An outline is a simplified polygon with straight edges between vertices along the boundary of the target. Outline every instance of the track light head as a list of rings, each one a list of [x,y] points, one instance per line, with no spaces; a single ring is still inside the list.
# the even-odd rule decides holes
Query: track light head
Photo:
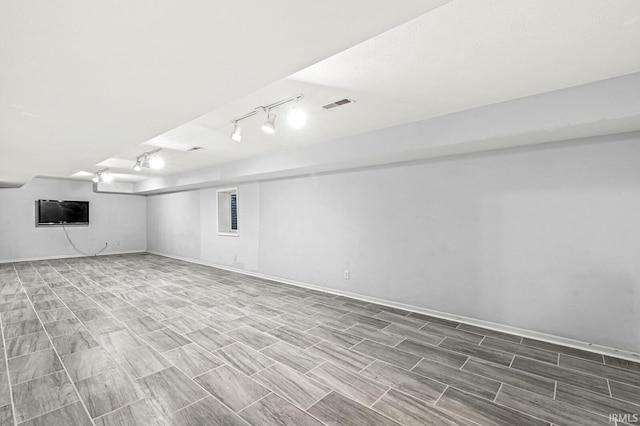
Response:
[[[264,132],[268,134],[274,134],[276,130],[275,124],[276,116],[275,114],[271,114],[269,110],[267,113],[267,118],[266,120],[261,127]]]
[[[235,124],[234,122],[234,129],[231,135],[231,139],[234,141],[239,142],[242,140],[241,129],[241,127],[237,125],[237,121]]]
[[[160,157],[154,156],[149,160],[149,164],[150,168],[155,169],[160,169],[164,167],[164,160]]]
[[[266,118],[261,127],[262,131],[268,134],[276,134],[276,115],[271,112],[274,108],[280,107],[291,102],[296,102],[288,116],[288,123],[294,128],[300,128],[306,123],[307,119],[305,111],[298,108],[297,104],[304,95],[300,94],[295,96],[278,101],[265,106],[258,106],[248,113],[238,117],[231,121],[234,126],[230,138],[235,141],[240,142],[242,138],[241,129],[238,125],[239,121],[266,113]]]
[[[98,183],[99,179],[99,175],[97,173],[92,179],[92,180],[94,183]]]
[[[300,109],[297,105],[294,105],[287,117],[289,125],[293,128],[300,128],[304,126],[307,120],[307,116],[304,110]]]
[[[145,152],[136,157],[136,161],[133,169],[138,172],[142,170],[142,168],[147,168],[160,169],[164,167],[164,160],[156,155],[161,151],[161,148],[158,148],[152,151]]]
[[[113,176],[110,172],[109,170],[104,170],[100,175],[102,182],[109,183],[113,181]]]

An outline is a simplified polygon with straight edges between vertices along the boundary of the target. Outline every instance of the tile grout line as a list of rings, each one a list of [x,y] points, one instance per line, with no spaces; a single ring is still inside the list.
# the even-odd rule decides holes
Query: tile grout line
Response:
[[[446,391],[446,390],[450,388],[451,387],[447,384],[445,384],[445,387],[438,397],[433,403],[434,406],[436,406],[439,401],[442,397]]]
[[[44,377],[50,376],[60,372],[61,370],[56,370],[58,371],[53,371],[46,374],[44,374],[34,379],[35,378],[30,379],[20,382],[13,384],[14,386],[19,385],[21,385],[27,383],[32,380],[38,379]]]
[[[305,375],[303,376],[308,376],[308,374],[322,366],[330,362],[331,361],[326,360],[325,361],[315,366],[306,372],[301,374]]]
[[[241,342],[237,342],[240,343],[248,347],[249,347],[259,353],[264,354],[262,355],[269,357],[261,352],[264,350],[270,348],[283,341],[279,339],[278,338],[278,342],[276,342],[265,347],[260,349],[261,350],[256,350],[245,344]],[[222,349],[224,348],[221,348],[218,350]]]
[[[175,297],[190,303],[194,303],[189,299],[180,295],[176,295],[165,290],[161,290],[162,292],[167,293],[168,296]],[[199,291],[194,291],[195,293],[200,295],[204,297],[210,298],[211,297]],[[179,312],[179,313],[188,317],[196,321],[200,321],[196,318],[190,317],[186,314]],[[135,269],[128,266],[124,266],[129,270],[137,271]],[[245,317],[250,315],[248,314],[238,307],[237,309],[240,309],[241,312],[245,313]],[[118,280],[115,280],[119,283],[123,285],[127,284],[122,282]],[[243,326],[239,327],[233,329],[241,328]],[[229,330],[227,331],[231,331],[233,330]],[[127,303],[129,303],[128,300]],[[225,305],[227,304],[226,302]],[[209,317],[208,315],[207,318]]]
[[[207,373],[208,373],[224,365],[228,365],[223,360],[224,364],[209,370],[193,378],[192,378],[170,360],[166,358],[163,354],[163,352],[158,351],[154,348],[144,339],[140,338],[140,336],[131,330],[128,326],[126,322],[122,322],[122,323],[125,327],[127,329],[136,335],[136,337],[141,339],[140,340],[145,344],[140,346],[141,347],[145,346],[156,352],[171,365],[171,367],[167,367],[153,373],[151,373],[143,377],[147,377],[151,375],[167,369],[173,367],[175,368],[183,374],[189,380],[196,384],[199,387],[208,395],[212,395],[198,383],[196,382],[195,378]],[[118,362],[114,359],[113,361],[117,364],[132,381],[134,385],[139,386],[137,382],[139,381],[130,376],[127,371],[122,368]],[[215,356],[215,354],[207,349],[202,347],[203,346],[199,345],[195,342],[191,341],[191,343],[196,345],[202,348],[208,353],[214,356]],[[171,414],[172,416],[174,415],[179,411],[187,407],[185,406]],[[186,346],[189,344],[185,344],[172,349],[171,350],[177,349],[184,346]],[[114,280],[127,287],[130,287],[118,280]],[[230,408],[220,401],[223,405],[235,413],[235,411]],[[110,413],[116,411],[122,407],[119,408],[108,413],[105,413],[105,415]],[[186,336],[181,333],[177,333],[182,336],[186,338]],[[147,397],[145,392],[141,390],[144,395],[145,393],[145,398],[148,398]],[[107,353],[111,356],[113,355],[107,351]],[[231,345],[227,345],[225,347],[229,346]],[[224,347],[223,348],[219,348],[219,349],[223,349]],[[165,352],[169,352],[170,350],[169,351],[165,351]],[[167,328],[169,327],[165,327],[163,328]],[[100,285],[99,282],[98,285]]]
[[[291,403],[295,407],[300,409],[306,413],[306,411],[333,391],[335,391],[330,387],[324,385],[318,381],[306,375],[306,373],[301,373],[293,368],[274,360],[275,362],[268,367],[260,371],[267,370],[277,364],[281,365],[286,368],[296,372],[307,379],[312,381],[317,384],[328,388],[330,391],[325,394],[306,408],[302,408],[283,396],[278,392],[272,389],[269,385],[262,382],[254,379],[253,376],[259,374],[255,372],[252,376],[246,376],[253,380],[261,386],[285,400]],[[316,368],[328,362],[326,359],[323,363],[315,367],[307,372],[307,373]],[[236,369],[231,365],[230,367],[238,371],[242,374],[245,374],[240,371]]]
[[[413,369],[424,360],[426,359],[424,357],[420,357],[420,359],[409,369],[407,370],[413,372]]]
[[[225,363],[207,371],[197,375],[192,378],[189,378],[196,383],[196,379],[201,377],[214,371],[226,366],[229,367],[233,368],[233,367],[225,362]],[[183,371],[179,369],[180,368],[176,366],[177,369],[184,373]],[[167,370],[165,369],[170,368],[172,367],[168,367],[164,369],[159,371]],[[235,369],[238,371],[240,370]]]
[[[329,392],[329,393],[322,397],[322,398],[315,402],[306,409],[301,409],[297,406],[295,404],[291,404],[297,409],[299,409],[308,416],[315,420],[320,424],[325,426],[328,424],[325,422],[320,420],[319,418],[308,412],[311,408],[332,392]],[[283,400],[287,401],[284,397]],[[280,397],[277,393],[276,395]],[[259,426],[263,426],[261,425],[256,425]]]
[[[10,373],[8,364],[8,360],[7,345],[4,333],[4,325],[1,314],[0,316],[0,331],[2,338],[3,347],[5,362],[5,367],[7,376],[6,378],[7,384],[9,388],[10,400],[11,407],[13,420],[13,424],[17,426],[17,419],[15,410],[15,406],[13,394],[13,389],[11,384]],[[13,265],[16,277],[19,281],[19,278],[15,269],[15,265]]]
[[[373,357],[372,356],[373,360],[370,363],[366,365],[357,372],[359,374],[361,373],[369,367],[373,365],[377,360],[377,358]]]
[[[437,403],[445,393],[446,389],[445,389],[439,397],[433,404],[434,407],[438,409],[455,417],[458,417],[466,421],[472,425],[483,426],[483,425],[475,421],[468,418],[463,415],[437,405]]]
[[[97,420],[102,418],[122,409],[129,407],[135,404],[145,400],[146,396],[145,398],[141,398],[126,404],[121,407],[114,410],[108,412],[96,417],[94,420]]]
[[[46,330],[37,310],[36,310],[34,305],[28,296],[29,296],[17,270],[16,269],[16,274],[20,283],[29,303],[34,311],[37,317],[40,324],[44,330],[52,349],[56,355],[66,375],[74,390],[79,401],[82,405],[91,423],[91,424],[95,425],[92,417],[86,405],[72,379],[57,350],[53,344],[52,338]],[[36,268],[30,263],[29,263],[32,268],[35,272],[43,281],[46,285],[50,288],[49,286]],[[62,303],[69,309],[65,302],[61,300]]]
[[[530,418],[544,422],[546,424],[553,424],[553,422],[529,413],[525,412],[520,409],[509,406],[499,402],[492,402],[488,400],[491,403],[511,411],[515,411],[515,412]],[[465,391],[457,388],[453,388],[458,391],[471,396],[475,396],[468,391]],[[458,414],[458,416],[465,417],[459,414]],[[480,398],[483,399],[485,398]],[[605,418],[607,417],[602,417]]]
[[[620,382],[630,386],[639,387],[638,385],[630,382],[625,379],[610,379],[604,374],[597,372],[589,372],[577,369],[569,365],[564,366],[560,365],[559,368],[566,370],[573,373],[578,374],[589,377],[593,377],[598,378],[604,380],[611,380],[615,382]],[[577,357],[574,357],[570,355],[562,354],[570,359],[574,359],[583,362],[591,363],[595,364],[599,366],[603,366],[603,365],[591,360],[586,359]],[[605,367],[613,368],[615,371],[622,372],[629,374],[634,378],[637,372],[632,371],[609,366]],[[542,362],[544,361],[534,360],[538,362]]]
[[[500,382],[500,385],[497,392],[496,393],[496,394],[492,401],[495,402],[497,401],[497,398],[500,393],[500,391],[501,391],[504,384],[503,382]]]
[[[315,346],[317,344],[311,345],[311,347]],[[321,343],[322,341],[321,342],[318,342],[318,344]],[[318,366],[314,367],[314,368],[317,368]],[[325,362],[328,362],[325,360]],[[314,328],[313,326],[312,328]],[[311,306],[311,305],[308,305]],[[301,331],[304,332],[304,331]],[[305,348],[308,349],[308,348]],[[374,359],[375,362],[375,359]],[[323,341],[325,341],[323,340]],[[346,315],[346,314],[345,315]],[[340,330],[339,331],[340,331]],[[276,343],[277,343],[277,342]],[[264,349],[264,348],[263,349]],[[323,363],[324,364],[324,363]]]
[[[108,357],[123,374],[124,374],[135,384],[135,379],[114,359],[116,354],[113,354],[104,347],[100,339],[96,338],[96,336],[87,328],[85,324],[76,314],[67,304],[67,302],[58,297],[62,303],[63,303],[64,307],[72,313],[73,317],[68,319],[72,319],[74,318],[79,321],[79,322],[85,330],[96,342],[101,349],[104,350]],[[97,303],[90,295],[84,292],[74,284],[68,280],[67,281],[77,289],[84,295],[93,301]],[[77,391],[81,401],[84,406],[84,400],[80,397],[80,393],[77,389],[76,384],[72,379],[71,381],[74,387]],[[90,378],[99,376],[105,372],[101,372],[90,377],[88,377],[82,380],[78,380],[78,382],[83,381]],[[66,372],[66,367],[63,361],[63,357],[58,355],[61,362]],[[66,280],[64,276],[62,276],[56,268],[52,266],[48,263],[62,278]],[[114,318],[117,322],[117,318],[113,317],[105,308],[104,311],[108,313],[108,318]],[[107,317],[99,318],[86,322],[97,321]],[[104,415],[108,414],[114,411],[116,411],[121,408],[116,408],[118,409],[112,410],[108,413],[102,414]],[[48,335],[46,328],[42,322],[43,329],[44,327],[45,331]],[[82,352],[92,348],[89,348],[84,350],[75,352],[74,353],[78,352]],[[91,279],[93,281],[98,285],[102,287],[99,283]],[[50,288],[48,283],[41,277]],[[65,355],[66,356],[73,354],[73,352],[69,354]],[[34,268],[39,275],[40,275],[38,271]],[[51,341],[52,347],[54,342]],[[85,276],[84,273],[80,275]],[[90,418],[93,419],[90,414]],[[53,288],[51,289],[55,292]],[[37,312],[35,313],[39,316]],[[124,323],[122,324],[126,327]],[[58,335],[54,337],[59,337]],[[69,374],[69,378],[71,378],[70,376]],[[56,352],[57,354],[57,349]],[[129,405],[131,404],[126,404]]]
[[[368,358],[373,358],[374,361],[373,361],[368,365],[372,364],[376,359],[376,358],[363,353],[351,348],[346,348],[323,339],[319,342],[301,350],[311,355],[317,356],[317,357],[322,359],[326,362],[330,362],[333,361],[329,359],[324,356],[324,354],[319,354],[319,355],[309,352],[308,353],[308,349],[313,348],[322,343],[326,342],[347,350],[353,351],[362,356],[364,356]]]
[[[208,392],[207,391],[207,395],[192,402],[177,410],[171,414],[172,417],[179,412],[188,408],[210,397],[214,397],[217,401],[217,398],[216,398]],[[169,420],[171,419],[166,419]]]
[[[125,284],[121,284],[122,287],[119,287],[117,291],[110,289],[112,288],[106,287],[102,287],[102,289],[106,292],[107,292],[111,291],[114,295],[115,296],[127,303],[131,304],[134,308],[141,309],[138,305],[134,305],[129,301],[131,300],[127,299],[120,298],[120,295],[124,293],[123,292],[124,289],[128,289],[133,292],[134,291],[137,293],[141,293],[142,291],[136,289],[130,285],[128,280]],[[163,288],[157,288],[164,294],[168,294],[167,298],[171,296],[175,297],[179,297],[181,299],[185,299],[189,302],[194,303],[186,296],[173,295]],[[160,273],[163,274],[162,277],[163,280],[169,280],[173,278],[175,278],[175,276],[169,275],[171,273],[165,271],[159,270]],[[122,264],[118,262],[110,260],[109,262],[113,265],[115,265],[114,268],[117,267],[122,266],[122,268],[133,269],[127,265]],[[86,293],[81,290],[82,294],[89,295],[90,298],[95,301],[96,300],[92,296],[94,293]],[[515,354],[512,354],[513,356],[509,367],[511,367],[515,359]],[[105,271],[104,270],[93,269],[96,273],[100,273]],[[177,310],[174,311],[177,313],[181,314],[185,314]],[[115,277],[117,278],[113,278],[116,280],[120,283],[119,277]],[[194,285],[199,284],[197,281],[193,281]],[[103,305],[99,303],[100,306],[104,309],[106,309]],[[113,271],[117,272],[120,270],[118,269],[113,269]],[[198,274],[198,278],[202,276],[198,270],[199,275]],[[95,277],[91,279],[97,283],[97,281],[95,281]],[[306,333],[305,329],[300,332]],[[523,337],[520,337],[521,342],[523,341]],[[301,297],[299,298],[302,300],[306,299],[302,297]],[[262,315],[256,314],[256,316],[260,317]],[[346,328],[348,329],[351,327],[356,326],[354,325],[351,326]],[[165,305],[170,308],[172,306],[170,305]],[[558,358],[557,358],[559,361],[560,354],[558,354]],[[289,301],[289,302],[294,303],[294,301],[290,300]],[[235,306],[233,307],[237,306],[232,304],[229,306]],[[559,364],[558,360],[555,365]],[[278,295],[274,295],[274,297],[278,297]],[[468,357],[466,362],[465,360],[465,364],[469,359]],[[555,382],[555,386],[557,386],[557,382]],[[103,286],[102,285],[98,283],[97,285]],[[273,308],[277,310],[276,306]],[[307,298],[310,297],[314,297],[312,296],[308,296]],[[196,287],[194,288],[198,289],[200,288]],[[291,296],[292,298],[297,296]],[[149,315],[149,314],[145,312],[145,314]],[[191,286],[189,289],[192,290]],[[260,283],[255,283],[256,285]],[[97,292],[95,293],[100,293],[101,292]],[[312,345],[312,347],[314,346],[316,345]],[[226,292],[225,295],[226,297]],[[181,334],[183,333],[178,333]]]
[[[87,333],[98,343],[100,342],[96,338],[85,325],[85,324],[68,305],[66,301],[59,297],[59,294],[50,285],[44,277],[40,274],[38,270],[34,267],[35,272],[39,275],[45,284],[55,293],[58,300],[63,304],[65,309],[69,310],[73,316],[62,320],[52,321],[46,324],[72,319],[76,319],[82,326]],[[48,265],[55,270],[57,274],[61,276],[66,281],[84,295],[94,301],[89,294],[84,292],[74,284],[63,276],[58,270],[47,262]],[[44,322],[41,319],[38,310],[36,313],[46,334],[50,336],[50,332],[47,329]],[[72,332],[54,336],[51,335],[51,343],[53,348],[52,338],[55,338],[76,333],[78,332]],[[63,356],[59,356],[61,362],[62,362]],[[94,320],[99,320],[103,318],[99,318]],[[71,355],[72,353],[64,355]],[[34,310],[35,312],[35,305]]]
[[[257,382],[257,381],[254,377],[254,376],[258,376],[261,373],[267,370],[271,367],[275,365],[277,363],[284,365],[286,365],[278,362],[279,361],[277,361],[270,358],[266,355],[263,355],[271,360],[275,362],[271,364],[270,365],[259,370],[247,376]]]
[[[196,403],[197,402],[207,398],[208,397],[212,397],[221,403],[222,405],[239,418],[240,418],[234,410],[218,398],[212,394],[194,379],[215,370],[226,365],[233,369],[233,367],[225,363],[217,367],[192,378],[183,371],[179,367],[175,365],[170,361],[169,362],[173,365],[171,366],[152,374],[157,374],[158,372],[166,370],[170,368],[175,368],[182,373],[186,378],[192,382],[202,390],[205,392],[206,396],[183,407],[171,413],[172,418],[179,412],[183,410],[187,407]],[[146,399],[146,392],[142,391]],[[209,351],[205,349],[208,352],[215,356],[214,354]],[[182,345],[185,346],[187,345]],[[169,420],[171,419],[166,419]],[[243,420],[245,419],[240,419]]]
[[[397,420],[395,420],[385,414],[375,410],[368,406],[345,395],[344,394],[329,387],[331,391],[303,411],[309,415],[308,410],[309,410],[323,399],[332,393],[335,393],[344,397],[351,401],[355,404],[372,410],[373,412],[399,426],[402,424]],[[386,394],[387,390],[383,395]],[[320,422],[325,424],[325,422]]]
[[[235,275],[244,275],[240,272],[232,272],[230,273],[235,274],[233,279],[230,278],[231,281],[239,283],[238,278],[235,277]],[[260,278],[256,278],[248,280],[253,283],[260,283],[262,282]],[[193,264],[194,262],[175,260],[180,262],[185,263]],[[322,290],[308,289],[311,291],[319,292],[323,292]],[[338,295],[330,299],[336,299],[339,297],[347,297]],[[376,305],[375,303],[371,302],[364,306]],[[157,265],[147,258],[146,260],[150,263]],[[219,268],[208,266],[213,269],[219,270]],[[146,255],[153,255],[153,253],[143,253]],[[316,296],[315,295],[305,297],[307,298],[302,298],[304,299]],[[267,280],[268,283],[275,282],[272,280]],[[158,255],[163,257],[167,257],[169,256],[163,255]],[[519,336],[521,340],[525,338]],[[414,312],[410,311],[409,315]],[[198,265],[201,266],[207,266],[205,265]],[[281,283],[285,285],[287,284]],[[347,315],[349,314],[344,314]]]
[[[523,337],[520,337],[521,343],[523,341]],[[346,313],[345,315],[347,315]],[[348,326],[347,328],[349,328]],[[513,353],[512,355],[514,355]],[[513,359],[512,360],[513,362]]]
[[[273,392],[274,391],[269,390],[269,393],[268,393],[262,397],[244,407],[236,412],[237,415],[241,417],[243,417],[239,414],[243,411],[254,405],[271,395],[278,395]]]
[[[38,415],[31,418],[26,419],[18,425],[22,425],[25,423],[38,418],[55,412],[64,408],[72,405],[77,403],[77,400],[76,402],[72,402],[46,412]]]
[[[330,390],[329,391],[316,400],[310,404],[305,408],[302,408],[299,406],[290,401],[293,405],[301,409],[306,413],[310,415],[308,412],[311,408],[322,400],[333,392],[341,394],[330,387],[326,386],[325,387]],[[288,399],[283,397],[283,399]]]
[[[422,374],[414,372],[410,370],[407,370],[401,367],[399,367],[382,360],[376,359],[373,361],[377,361],[385,365],[404,370],[405,373],[409,373],[432,381],[445,386],[445,390],[449,387],[453,387],[440,380],[422,375]],[[396,387],[390,386],[382,382],[375,378],[364,376],[368,379],[384,387],[389,387],[395,390],[408,395],[415,399],[428,403],[422,397],[411,395],[406,392],[401,391],[400,389]]]
[[[464,366],[470,361],[472,357],[470,356],[468,356],[464,363],[459,367],[459,370],[463,370]]]
[[[373,408],[373,406],[383,398],[392,388],[389,386],[387,386],[387,389],[372,403],[367,407],[374,409]]]

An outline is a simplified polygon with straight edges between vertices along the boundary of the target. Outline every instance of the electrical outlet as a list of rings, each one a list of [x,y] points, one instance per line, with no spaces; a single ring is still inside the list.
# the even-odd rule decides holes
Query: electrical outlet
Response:
[[[350,278],[350,272],[349,270],[345,270],[343,276],[343,277],[345,280],[349,280]]]

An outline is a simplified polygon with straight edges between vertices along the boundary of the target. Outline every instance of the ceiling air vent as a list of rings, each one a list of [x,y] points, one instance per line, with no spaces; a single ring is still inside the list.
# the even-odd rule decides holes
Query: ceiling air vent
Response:
[[[188,149],[187,152],[199,151],[200,150],[204,149],[203,147],[199,146],[195,146],[193,147]]]
[[[330,110],[340,106],[355,102],[353,99],[348,98],[345,98],[340,100],[327,104],[322,107],[326,110]]]

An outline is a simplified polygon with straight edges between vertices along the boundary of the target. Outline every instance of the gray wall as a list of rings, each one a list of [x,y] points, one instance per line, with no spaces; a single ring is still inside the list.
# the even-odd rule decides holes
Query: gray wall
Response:
[[[215,189],[148,197],[149,250],[235,267],[469,317],[633,351],[640,351],[640,261],[640,139],[637,133],[451,157],[416,164],[239,185],[239,238],[215,235]],[[347,268],[351,273],[351,280],[341,278]],[[197,223],[184,224],[184,214]]]
[[[148,247],[163,247],[162,251],[178,256],[194,259],[198,259],[200,255],[201,226],[200,213],[200,193],[196,191],[189,191],[169,194],[159,197],[147,197],[147,204],[147,243]],[[209,220],[215,221],[215,210]]]
[[[239,236],[223,236],[217,235],[216,189],[207,189],[152,196],[147,197],[148,213],[147,229],[149,250],[186,258],[231,266],[256,272],[258,265],[258,250],[259,199],[259,184],[247,184],[241,185],[238,192],[239,222]]]
[[[89,253],[94,253],[102,249],[107,242],[109,247],[102,253],[109,253],[146,250],[146,197],[140,196],[93,193],[92,182],[37,178],[20,188],[0,190],[0,261],[33,259],[33,258],[82,255],[75,251],[67,239],[61,227],[35,227],[35,201],[39,199],[56,199],[90,201],[90,225],[86,227],[66,227],[72,240],[80,250]]]

